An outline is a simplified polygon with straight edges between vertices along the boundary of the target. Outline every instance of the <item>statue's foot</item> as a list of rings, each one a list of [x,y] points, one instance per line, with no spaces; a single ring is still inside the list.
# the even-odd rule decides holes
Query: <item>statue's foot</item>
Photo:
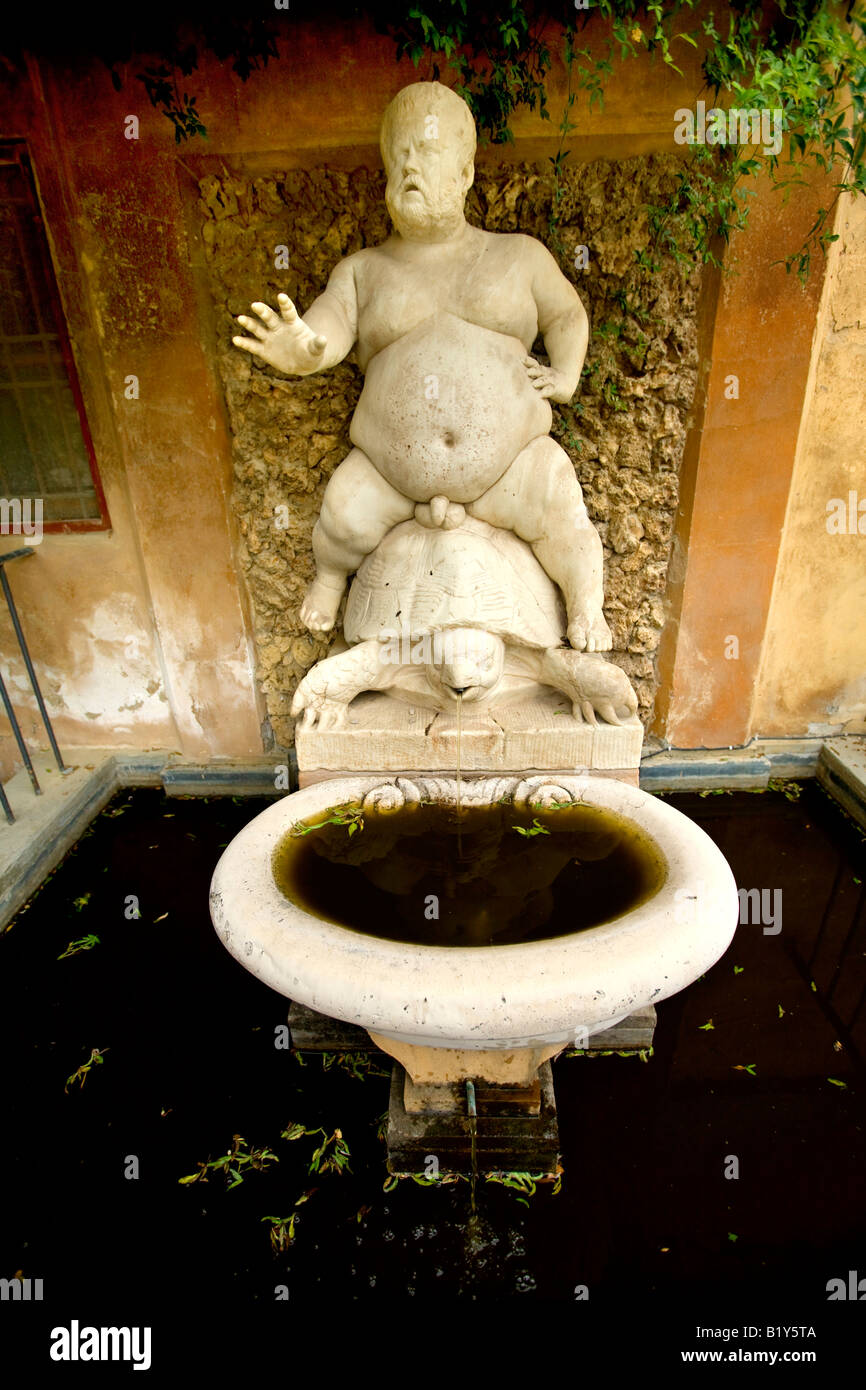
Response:
[[[300,720],[302,729],[316,728],[321,732],[345,727],[348,714],[348,701],[328,697],[323,691],[316,689],[309,676],[300,683],[295,693],[291,708],[291,715]]]
[[[550,649],[545,655],[542,667],[542,679],[567,695],[572,702],[572,710],[575,718],[591,724],[597,723],[599,717],[610,724],[619,724],[632,719],[638,708],[638,699],[624,671],[612,661],[559,647]]]
[[[588,699],[581,699],[574,702],[572,707],[574,718],[595,725],[598,721],[596,715],[600,715],[608,724],[619,725],[623,722],[619,716],[615,707],[609,700],[598,700],[594,702]]]
[[[583,612],[574,613],[569,622],[567,632],[569,643],[574,650],[592,652],[609,651],[612,647],[612,635],[601,611],[593,616]]]
[[[345,583],[337,587],[330,584],[318,577],[311,586],[302,604],[300,611],[301,620],[310,631],[329,631],[334,624],[345,587]]]
[[[316,710],[312,711],[307,707],[304,712],[303,727],[307,728],[314,727],[320,732],[342,729],[346,726],[348,714],[348,706],[339,701],[324,699]]]

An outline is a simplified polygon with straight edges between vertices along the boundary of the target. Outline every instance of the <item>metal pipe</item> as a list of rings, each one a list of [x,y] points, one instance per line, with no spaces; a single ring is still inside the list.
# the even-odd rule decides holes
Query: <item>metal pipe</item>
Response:
[[[477,1118],[476,1095],[474,1082],[471,1080],[466,1080],[467,1106],[467,1112],[469,1117],[473,1119]]]
[[[63,762],[28,649],[9,584],[4,563],[14,558],[22,558],[35,553],[32,547],[24,547],[0,557],[0,580],[21,652],[39,709],[58,768],[62,773],[69,770]]]
[[[42,791],[36,776],[35,771],[16,716],[11,704],[5,683],[0,673],[0,695],[18,745],[19,750],[29,775],[35,794],[41,795]]]
[[[11,824],[15,822],[15,817],[13,813],[3,786],[0,783],[0,805],[2,805],[8,823]]]

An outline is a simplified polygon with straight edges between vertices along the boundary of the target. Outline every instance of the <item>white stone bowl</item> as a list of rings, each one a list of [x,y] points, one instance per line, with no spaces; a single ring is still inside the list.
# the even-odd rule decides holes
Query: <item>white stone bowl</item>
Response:
[[[735,880],[723,855],[703,831],[680,812],[623,781],[599,777],[546,776],[523,781],[516,777],[463,781],[463,801],[494,801],[511,792],[516,804],[571,799],[617,812],[633,821],[651,837],[667,864],[667,877],[653,898],[608,923],[545,941],[480,948],[420,946],[378,938],[315,917],[282,895],[271,870],[275,847],[293,824],[349,802],[399,804],[422,795],[453,802],[456,792],[453,779],[347,776],[321,782],[287,796],[254,818],[227,846],[214,872],[210,896],[211,919],[224,945],[241,964],[274,990],[321,1013],[410,1045],[476,1050],[577,1043],[621,1020],[639,1007],[665,999],[696,980],[723,954],[734,934],[740,913]]]

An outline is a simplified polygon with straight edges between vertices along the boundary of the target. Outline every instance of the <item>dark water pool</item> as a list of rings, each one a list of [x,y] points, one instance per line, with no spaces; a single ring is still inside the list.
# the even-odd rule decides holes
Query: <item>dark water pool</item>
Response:
[[[266,803],[170,799],[146,790],[118,795],[1,940],[4,1116],[0,1275],[43,1279],[43,1302],[0,1303],[3,1358],[61,1375],[75,1371],[47,1360],[51,1328],[71,1322],[152,1326],[156,1379],[181,1365],[218,1372],[239,1356],[251,1377],[288,1372],[293,1346],[309,1344],[312,1313],[327,1312],[334,1340],[317,1341],[323,1374],[355,1375],[340,1359],[353,1347],[380,1364],[393,1318],[431,1319],[436,1309],[463,1311],[490,1338],[499,1313],[514,1338],[537,1326],[599,1348],[614,1346],[619,1369],[676,1366],[687,1350],[815,1351],[821,1369],[838,1367],[865,1315],[852,1300],[828,1302],[828,1281],[866,1277],[866,1140],[864,1120],[866,940],[864,839],[820,789],[808,784],[796,802],[779,793],[670,797],[716,840],[745,890],[744,920],[726,956],[688,991],[661,1004],[653,1057],[561,1058],[554,1066],[565,1172],[559,1195],[481,1184],[478,1222],[469,1226],[467,1183],[432,1189],[405,1182],[388,1192],[380,1123],[388,1102],[388,1079],[308,1057],[304,1066],[283,1048],[286,1003],[232,960],[212,931],[207,906],[209,880],[222,846]],[[229,1190],[221,1167],[181,1185],[233,1148],[242,1182]],[[274,1251],[270,1219],[295,1215],[294,1242]],[[339,1131],[349,1153],[350,1172],[322,1171]],[[814,1327],[817,1337],[768,1336],[767,1327]],[[697,1327],[738,1329],[737,1339],[697,1338]],[[340,1343],[355,1316],[365,1318],[366,1339]],[[68,944],[94,935],[99,943],[58,961]]]
[[[485,947],[552,939],[607,922],[638,907],[661,889],[668,867],[654,842],[635,822],[608,809],[579,804],[527,811],[500,803],[462,808],[424,803],[383,813],[348,804],[293,825],[277,846],[273,860],[275,878],[284,895],[319,917],[377,937],[430,946]]]

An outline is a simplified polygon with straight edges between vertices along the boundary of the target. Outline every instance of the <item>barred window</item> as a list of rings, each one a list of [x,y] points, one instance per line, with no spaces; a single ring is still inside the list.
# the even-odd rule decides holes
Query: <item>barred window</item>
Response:
[[[109,523],[44,227],[26,147],[23,141],[0,143],[0,491],[5,499],[19,499],[30,515],[37,499],[41,499],[44,530],[57,531],[101,529]]]

